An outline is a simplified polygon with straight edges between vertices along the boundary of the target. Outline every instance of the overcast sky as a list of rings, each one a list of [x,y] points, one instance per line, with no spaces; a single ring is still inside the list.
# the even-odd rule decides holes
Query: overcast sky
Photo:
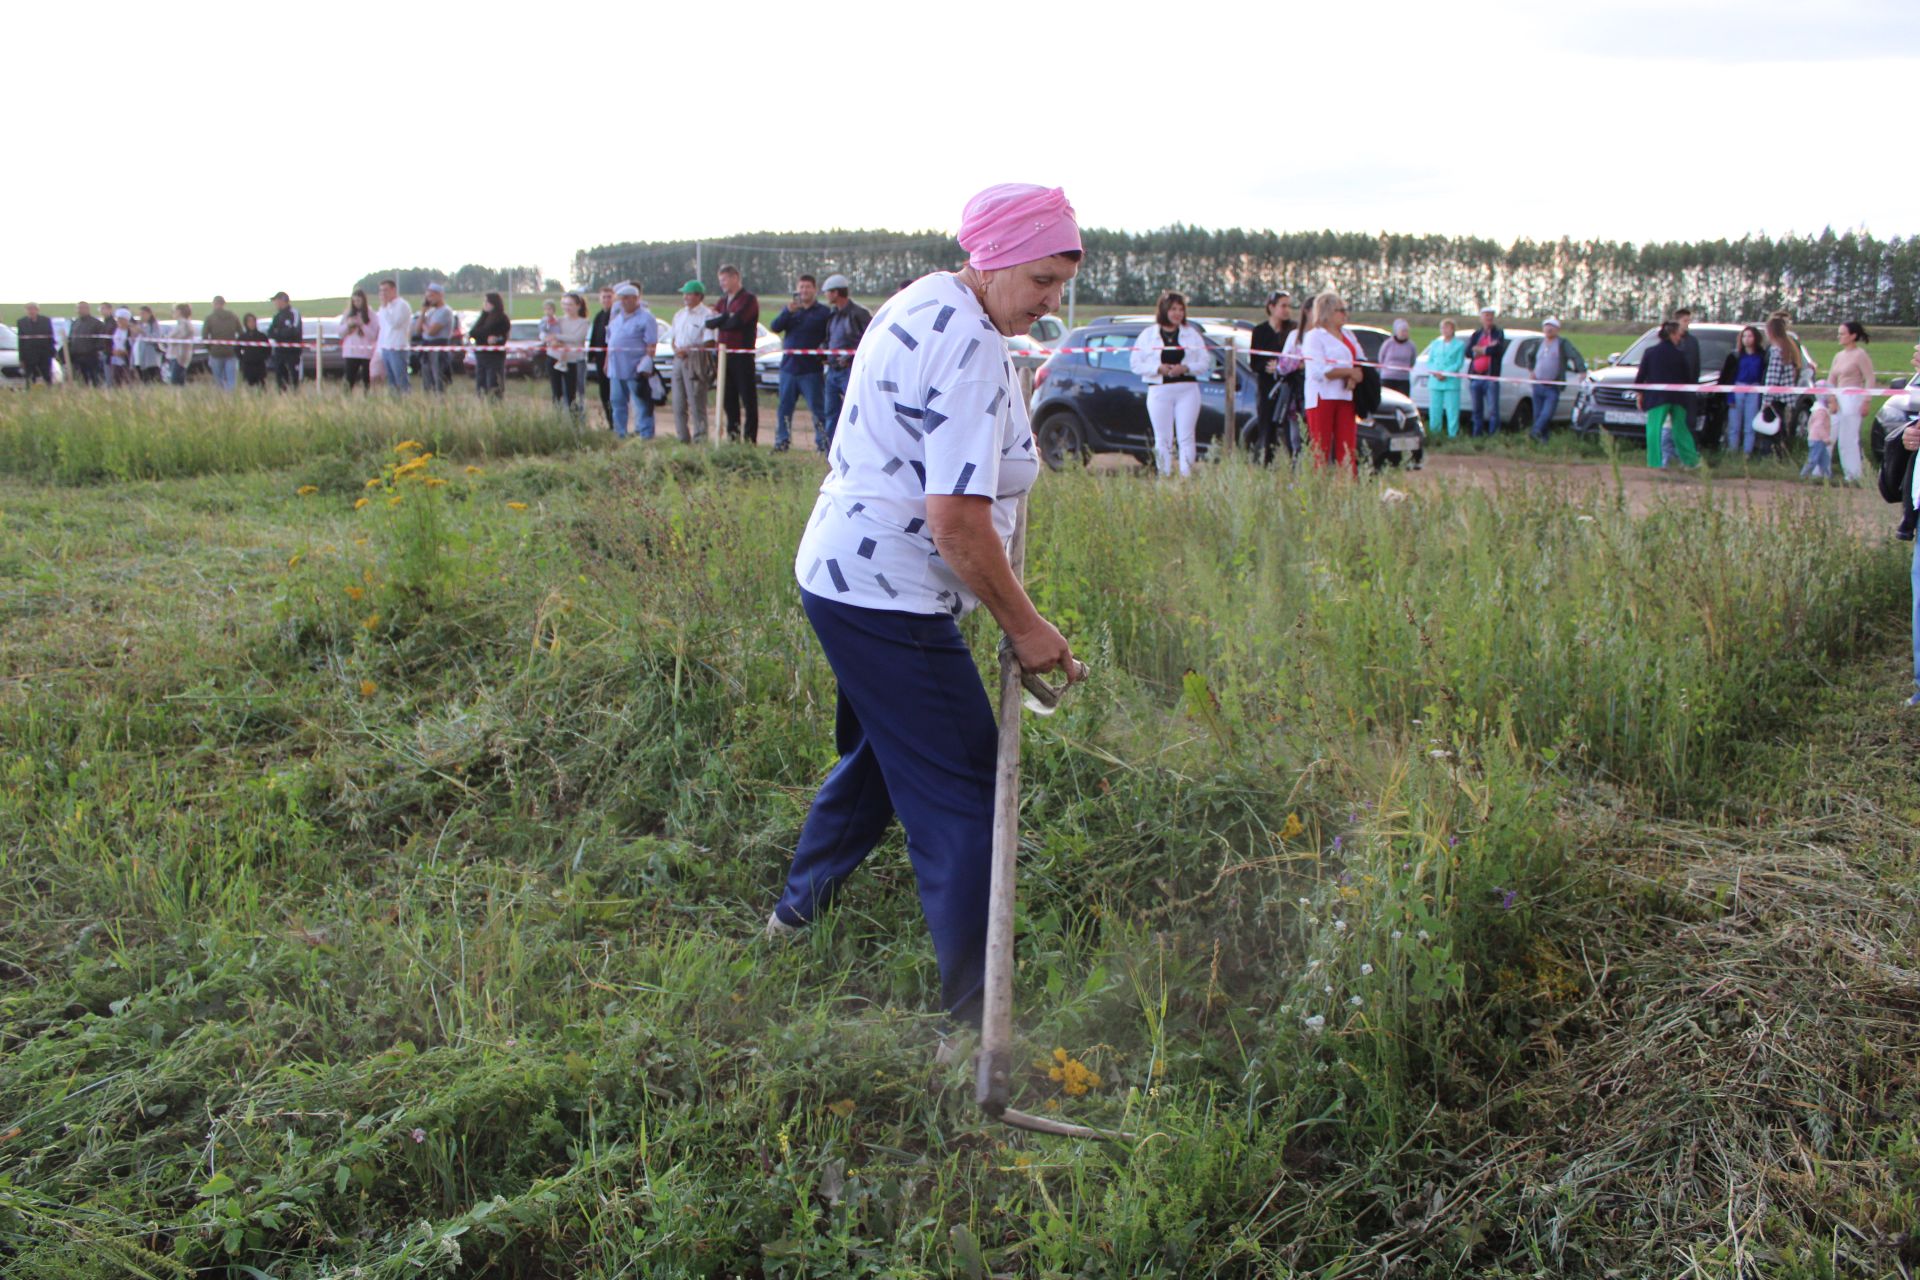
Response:
[[[1920,233],[1914,200],[1920,5],[1906,0],[1476,4],[1367,0],[1309,7],[1269,1],[990,5],[593,2],[502,6],[444,3],[194,5],[90,0],[84,7],[9,5],[6,19],[12,147],[0,239],[0,299],[257,297],[339,295],[363,272],[389,266],[534,263],[567,280],[574,250],[607,242],[849,227],[951,230],[972,191],[1004,179],[1064,185],[1085,224],[1143,231],[1168,224],[1647,240],[1863,228],[1882,236]],[[1754,162],[1803,166],[1799,172],[1738,172]],[[1874,170],[1843,178],[1825,171],[1830,162]]]

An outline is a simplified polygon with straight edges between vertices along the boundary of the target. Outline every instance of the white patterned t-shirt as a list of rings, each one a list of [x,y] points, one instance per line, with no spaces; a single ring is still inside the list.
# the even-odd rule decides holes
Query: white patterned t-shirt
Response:
[[[978,603],[936,550],[927,522],[928,493],[990,497],[994,527],[1004,545],[1012,536],[1019,497],[1030,489],[1039,469],[1030,424],[1005,345],[971,290],[952,274],[938,273],[920,279],[888,301],[873,318],[859,345],[829,458],[829,472],[796,555],[795,572],[802,588],[825,599],[870,608],[959,617]]]

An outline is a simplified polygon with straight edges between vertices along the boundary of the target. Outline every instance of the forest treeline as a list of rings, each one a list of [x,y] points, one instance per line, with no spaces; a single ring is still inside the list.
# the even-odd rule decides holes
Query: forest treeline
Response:
[[[1145,304],[1165,288],[1181,289],[1198,306],[1258,306],[1270,290],[1340,289],[1355,310],[1466,314],[1491,304],[1505,313],[1597,321],[1643,321],[1683,303],[1714,319],[1749,319],[1785,305],[1798,320],[1920,325],[1920,237],[1886,239],[1829,229],[1818,236],[1659,243],[1522,239],[1508,246],[1484,238],[1334,232],[1282,232],[1176,226],[1146,233],[1093,229],[1082,232],[1088,255],[1076,285],[1080,304]],[[795,274],[843,272],[861,295],[885,296],[901,281],[961,263],[954,239],[933,231],[836,230],[810,233],[756,233],[698,245],[691,241],[639,241],[576,252],[573,277],[587,286],[631,278],[649,293],[673,293],[698,268],[712,274],[722,260],[740,264],[752,289],[782,296]]]

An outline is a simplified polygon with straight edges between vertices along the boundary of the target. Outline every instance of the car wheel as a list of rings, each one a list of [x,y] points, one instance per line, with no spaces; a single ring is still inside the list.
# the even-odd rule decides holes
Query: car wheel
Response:
[[[1042,421],[1036,433],[1041,458],[1051,471],[1059,471],[1085,463],[1088,459],[1085,427],[1076,414],[1068,410],[1061,410],[1051,414]]]
[[[1526,432],[1531,430],[1533,418],[1533,406],[1530,398],[1522,398],[1515,407],[1508,421],[1508,430],[1515,432]]]

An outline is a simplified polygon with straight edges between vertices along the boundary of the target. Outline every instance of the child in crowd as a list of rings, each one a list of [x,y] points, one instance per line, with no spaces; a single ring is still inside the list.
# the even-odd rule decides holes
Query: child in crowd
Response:
[[[1802,478],[1810,477],[1822,479],[1831,479],[1832,413],[1835,407],[1832,396],[1828,394],[1829,384],[1822,380],[1813,387],[1816,393],[1808,422],[1808,459],[1801,473]]]

